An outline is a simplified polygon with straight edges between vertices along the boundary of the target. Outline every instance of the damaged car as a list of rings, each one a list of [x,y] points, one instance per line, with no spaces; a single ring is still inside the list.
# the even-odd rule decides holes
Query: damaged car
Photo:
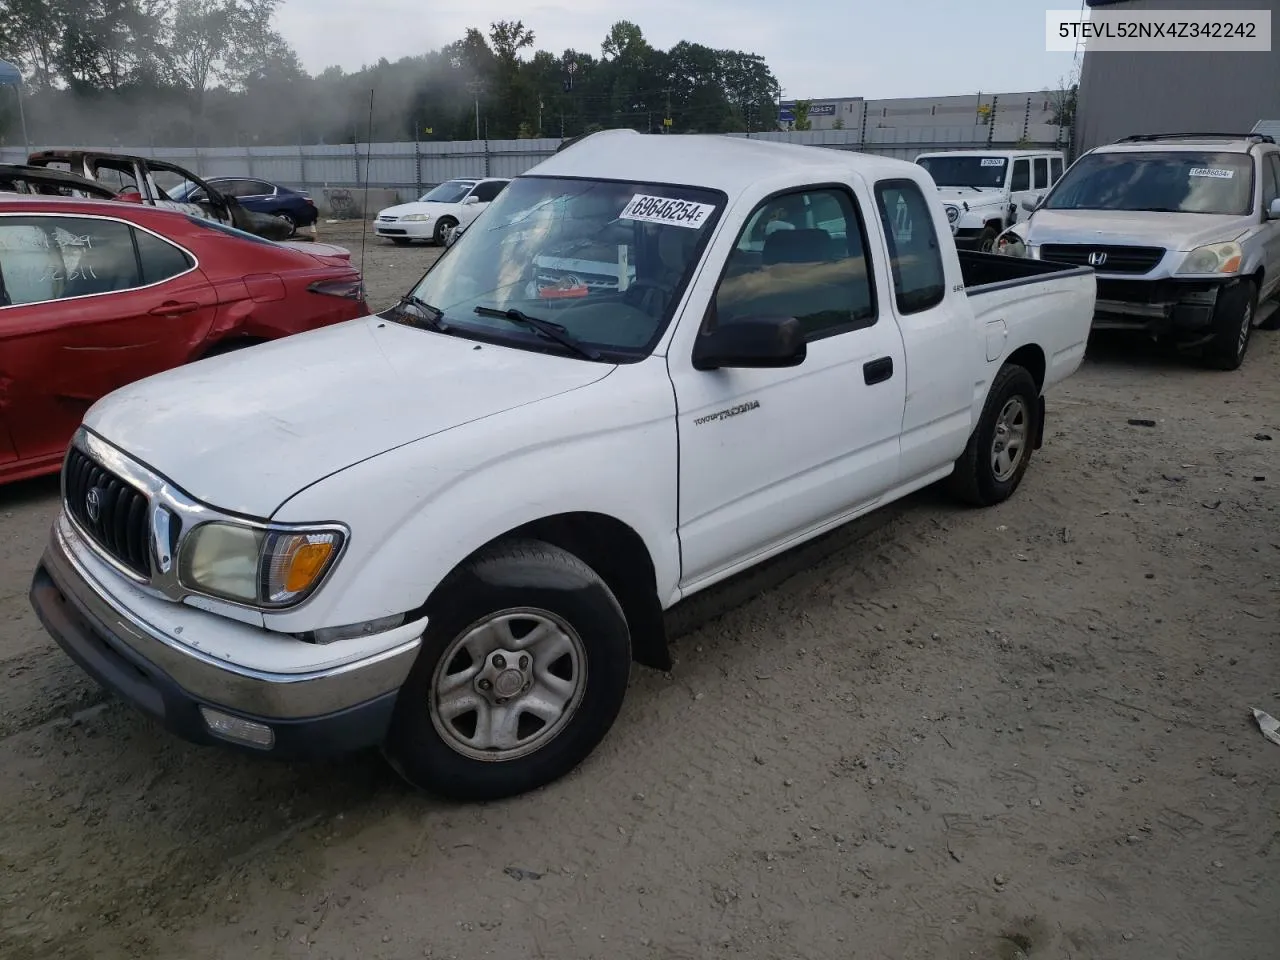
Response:
[[[12,195],[0,198],[0,484],[58,471],[77,425],[95,401],[120,387],[184,364],[366,315],[361,274],[342,256],[328,255],[331,247],[290,247],[248,234],[209,218],[114,201]]]
[[[252,211],[186,169],[171,162],[140,156],[81,150],[45,150],[30,155],[28,165],[58,170],[62,169],[81,177],[108,185],[114,191],[116,199],[155,206],[217,221],[269,240],[285,241],[294,235],[294,226],[277,217]],[[197,189],[199,198],[189,202],[182,198]]]

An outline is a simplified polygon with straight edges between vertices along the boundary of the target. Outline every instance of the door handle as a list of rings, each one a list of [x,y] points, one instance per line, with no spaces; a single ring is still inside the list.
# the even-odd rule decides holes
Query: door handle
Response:
[[[865,363],[863,367],[865,384],[872,385],[884,382],[892,378],[893,372],[893,361],[891,357],[883,357]]]
[[[171,317],[179,316],[199,310],[201,305],[197,302],[186,302],[166,301],[165,303],[150,310],[149,314],[154,316]]]

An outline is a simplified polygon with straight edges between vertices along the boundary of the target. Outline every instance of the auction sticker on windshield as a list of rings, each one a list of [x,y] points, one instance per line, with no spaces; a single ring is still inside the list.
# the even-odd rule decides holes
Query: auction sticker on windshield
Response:
[[[1005,161],[1003,158],[983,158],[981,162],[980,166],[985,167],[1000,167],[1004,165]]]
[[[699,229],[714,210],[714,205],[650,195],[636,195],[631,198],[618,218],[683,227],[691,229]]]
[[[1222,179],[1234,179],[1234,171],[1230,169],[1208,168],[1192,168],[1189,172],[1191,177]]]

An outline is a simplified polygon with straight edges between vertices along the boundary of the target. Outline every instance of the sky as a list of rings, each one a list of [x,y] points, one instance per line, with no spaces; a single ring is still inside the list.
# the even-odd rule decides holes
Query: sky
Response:
[[[629,0],[565,0],[561,3],[517,2],[513,0],[361,0],[284,0],[277,14],[276,27],[296,49],[306,69],[313,74],[335,64],[349,71],[371,63],[425,53],[460,38],[471,25],[486,31],[493,20],[520,20],[535,33],[535,47],[559,54],[569,47],[600,57],[600,45],[609,27],[620,18],[637,22],[650,44],[665,49],[682,40],[764,55],[788,98],[831,98],[860,96],[870,99],[1052,89],[1072,70],[1072,54],[1045,52],[1045,10],[1075,9],[1079,0],[1005,0],[995,4],[980,0],[786,0]]]

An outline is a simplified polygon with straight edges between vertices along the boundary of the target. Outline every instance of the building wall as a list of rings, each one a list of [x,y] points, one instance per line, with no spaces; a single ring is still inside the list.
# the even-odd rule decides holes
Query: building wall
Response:
[[[1190,132],[1249,132],[1259,120],[1280,117],[1280,44],[1274,41],[1271,52],[1095,52],[1085,51],[1081,74],[1075,136],[1075,153],[1134,134]],[[1213,9],[1216,5],[1206,0],[1115,0],[1091,5],[1108,11],[1185,10]],[[1231,9],[1271,9],[1274,32],[1280,24],[1280,0],[1231,0],[1222,6]]]
[[[997,124],[1026,124],[1030,126],[1048,124],[1054,116],[1053,95],[1046,90],[935,97],[868,100],[858,97],[813,99],[809,117],[813,130],[837,129],[837,120],[841,121],[844,129],[861,129],[865,110],[867,129],[953,127],[983,124],[992,113]],[[794,100],[783,101],[779,127],[786,130]]]

